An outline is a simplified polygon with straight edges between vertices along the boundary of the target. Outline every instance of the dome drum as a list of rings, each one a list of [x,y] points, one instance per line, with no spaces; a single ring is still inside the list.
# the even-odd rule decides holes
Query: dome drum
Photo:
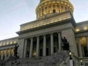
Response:
[[[47,0],[41,0],[39,5],[37,6],[36,11],[37,19],[42,18],[44,16],[49,15],[55,13],[61,13],[67,11],[69,11],[73,12],[73,8],[74,9],[71,3],[70,2],[65,0],[66,1],[62,1],[56,0],[58,1],[54,0],[51,1]]]

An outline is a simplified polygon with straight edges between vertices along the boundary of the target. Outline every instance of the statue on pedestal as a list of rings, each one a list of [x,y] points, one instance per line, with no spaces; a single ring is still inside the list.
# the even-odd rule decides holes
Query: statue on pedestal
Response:
[[[63,45],[62,46],[63,50],[65,50],[69,51],[69,47],[70,47],[68,42],[66,38],[64,38],[66,37],[62,38],[62,41]]]
[[[15,45],[14,50],[14,56],[17,57],[18,57],[17,54],[18,54],[17,50],[18,50],[19,45]]]

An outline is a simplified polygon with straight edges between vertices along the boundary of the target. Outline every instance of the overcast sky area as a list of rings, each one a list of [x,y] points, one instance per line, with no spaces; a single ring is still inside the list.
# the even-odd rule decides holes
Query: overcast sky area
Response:
[[[39,0],[0,0],[0,40],[1,40],[14,37],[19,35],[16,34],[16,32],[20,30],[20,26],[21,24],[35,20],[36,20],[36,16],[35,9],[39,2]],[[88,20],[88,0],[71,0],[69,1],[73,4],[74,8],[74,18],[77,23],[80,22]]]

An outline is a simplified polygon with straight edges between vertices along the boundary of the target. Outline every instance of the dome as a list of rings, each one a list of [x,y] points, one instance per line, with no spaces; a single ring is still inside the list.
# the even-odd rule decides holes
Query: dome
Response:
[[[55,13],[61,13],[63,12],[70,11],[72,14],[74,9],[73,5],[68,1],[70,0],[40,0],[40,2],[36,9],[36,15],[37,19],[43,18],[45,15],[47,17],[48,16]]]

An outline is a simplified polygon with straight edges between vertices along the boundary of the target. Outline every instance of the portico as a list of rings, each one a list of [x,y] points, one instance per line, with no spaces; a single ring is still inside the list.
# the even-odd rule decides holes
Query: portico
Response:
[[[9,45],[9,47],[5,46],[2,46],[0,49],[0,59],[6,59],[4,58],[8,57],[14,56],[14,49],[15,45]]]
[[[62,49],[60,48],[61,46],[61,37],[59,32],[54,32],[56,33],[52,33],[43,35],[33,36],[25,39],[24,44],[24,52],[23,53],[24,57],[23,55],[24,59],[26,57],[32,57],[45,56],[51,55],[56,52],[58,52]]]

